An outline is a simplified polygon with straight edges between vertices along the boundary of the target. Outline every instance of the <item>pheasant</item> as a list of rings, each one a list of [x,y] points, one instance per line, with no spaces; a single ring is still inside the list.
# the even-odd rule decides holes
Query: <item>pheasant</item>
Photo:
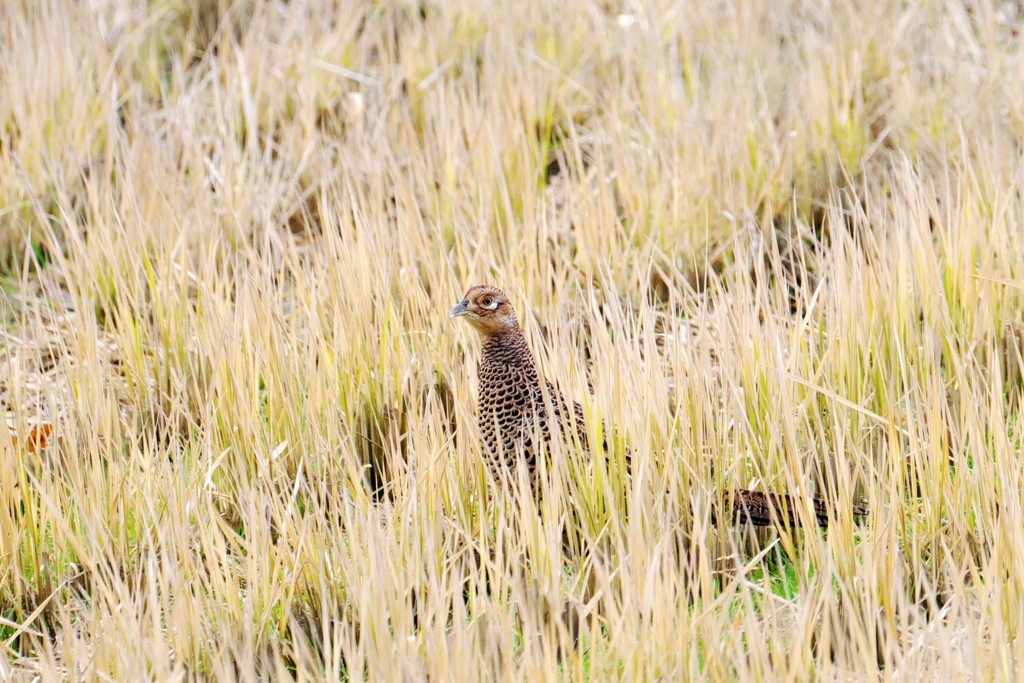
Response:
[[[539,458],[545,457],[545,447],[536,441],[549,442],[552,435],[550,410],[563,435],[574,428],[581,446],[590,452],[581,404],[573,402],[571,419],[567,400],[551,382],[544,380],[548,399],[546,404],[537,367],[507,296],[499,289],[488,286],[474,286],[467,291],[463,300],[451,309],[451,317],[465,319],[481,336],[482,353],[479,365],[479,398],[478,425],[492,472],[499,476],[506,467],[512,470],[521,456],[534,485]],[[733,520],[757,526],[768,526],[783,521],[792,526],[800,526],[800,500],[788,495],[734,488],[725,498]],[[818,526],[828,527],[831,505],[826,501],[814,498],[810,500]],[[859,506],[852,506],[854,516],[867,516],[868,510]]]

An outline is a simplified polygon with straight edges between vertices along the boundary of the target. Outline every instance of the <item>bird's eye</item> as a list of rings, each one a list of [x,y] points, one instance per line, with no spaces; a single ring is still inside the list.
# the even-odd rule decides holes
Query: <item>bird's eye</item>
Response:
[[[480,301],[481,306],[486,309],[490,310],[494,310],[497,306],[497,302],[491,297],[486,297]]]

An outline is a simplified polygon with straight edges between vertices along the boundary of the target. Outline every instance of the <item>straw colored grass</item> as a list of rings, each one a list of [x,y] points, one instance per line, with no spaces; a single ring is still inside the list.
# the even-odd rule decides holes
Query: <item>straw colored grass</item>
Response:
[[[897,4],[883,0],[503,3],[446,1],[334,3],[273,0],[10,0],[0,7],[0,394],[9,429],[0,429],[0,675],[15,680],[786,680],[1015,680],[1024,654],[1024,531],[1021,398],[1024,277],[1024,93],[1020,3],[979,0]],[[491,283],[509,292],[545,373],[585,405],[593,433],[606,424],[614,445],[608,462],[559,448],[545,497],[535,504],[495,486],[484,469],[474,428],[476,338],[446,314],[470,284]],[[757,531],[711,524],[710,510],[730,485],[829,497],[840,509],[829,529]],[[564,526],[589,551],[577,559],[561,552]],[[843,509],[863,502],[873,513],[861,527]],[[619,456],[628,443],[636,471],[627,479]]]

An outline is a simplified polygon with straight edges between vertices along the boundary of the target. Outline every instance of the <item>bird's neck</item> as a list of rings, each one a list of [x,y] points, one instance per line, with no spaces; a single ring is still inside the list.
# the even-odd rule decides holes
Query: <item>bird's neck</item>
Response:
[[[481,364],[488,365],[507,365],[525,368],[533,369],[535,365],[532,353],[521,330],[516,327],[503,332],[484,336],[482,340]]]

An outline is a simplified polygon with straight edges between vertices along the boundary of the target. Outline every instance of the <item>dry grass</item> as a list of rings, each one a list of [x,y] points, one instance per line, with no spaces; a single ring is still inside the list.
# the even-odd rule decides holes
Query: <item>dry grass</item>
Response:
[[[184,678],[342,680],[1013,680],[1024,655],[1024,527],[1021,417],[1024,135],[1024,9],[1017,2],[847,0],[503,3],[438,1],[340,4],[274,0],[9,0],[0,7],[0,258],[7,273],[0,302],[0,396],[11,430],[0,430],[0,677],[23,680],[180,680]],[[486,477],[473,428],[475,338],[446,315],[467,285],[499,284],[511,295],[546,372],[630,446],[641,471],[626,483],[617,459],[587,466],[572,449],[560,454],[549,492],[538,510],[495,488]],[[729,484],[819,494],[874,510],[864,528],[840,514],[829,532],[759,533],[711,525],[707,510]],[[560,526],[572,511],[576,535],[598,549],[582,563],[562,562]]]

